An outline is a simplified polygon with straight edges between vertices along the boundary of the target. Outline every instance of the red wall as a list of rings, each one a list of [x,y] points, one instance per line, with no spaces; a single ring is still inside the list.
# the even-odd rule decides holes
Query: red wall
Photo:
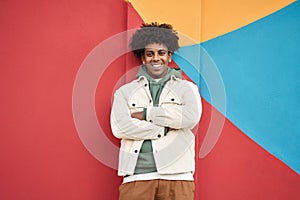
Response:
[[[126,29],[126,3],[121,0],[79,0],[73,1],[67,0],[53,1],[41,0],[11,1],[0,1],[1,50],[0,55],[0,85],[1,89],[0,98],[0,156],[1,160],[0,169],[0,199],[10,200],[21,199],[52,199],[90,199],[117,199],[118,187],[120,180],[116,175],[116,170],[106,167],[93,157],[82,144],[75,128],[72,113],[72,93],[75,76],[83,60],[96,45],[107,38]]]
[[[122,0],[75,0],[45,1],[31,0],[23,1],[12,0],[0,2],[1,51],[0,56],[0,85],[1,89],[0,98],[0,199],[17,200],[17,199],[44,200],[82,199],[87,200],[113,200],[118,198],[118,187],[121,181],[117,176],[116,170],[103,164],[93,157],[84,146],[75,127],[72,109],[72,95],[75,79],[81,65],[90,52],[99,44],[111,36],[126,30],[127,26],[131,27],[133,22],[127,22],[127,4]],[[299,199],[300,180],[299,176],[244,135],[233,124],[226,120],[222,134],[217,144],[207,157],[200,159],[198,154],[211,118],[211,113],[216,111],[204,100],[203,105],[203,113],[197,137],[197,150],[196,197],[203,200],[222,199]],[[116,81],[129,69],[124,67],[125,63],[132,67],[136,64],[134,60],[127,60],[122,56],[113,62],[105,71],[99,81],[95,97],[96,103],[95,108],[99,122],[105,133],[115,147],[120,142],[112,137],[109,126],[109,117],[111,97]],[[108,151],[104,154],[110,155],[113,153]]]

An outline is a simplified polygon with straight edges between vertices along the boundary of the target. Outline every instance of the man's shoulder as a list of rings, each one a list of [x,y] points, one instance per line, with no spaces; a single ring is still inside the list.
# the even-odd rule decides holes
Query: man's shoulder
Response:
[[[130,82],[123,84],[125,85],[120,86],[118,90],[123,91],[130,91],[135,89],[141,85],[141,81],[138,79],[134,79],[136,80],[133,80]]]
[[[197,85],[191,81],[190,80],[180,79],[178,80],[177,78],[177,80],[172,82],[169,86],[171,90],[175,91],[177,93],[185,93],[185,92],[190,90],[191,91],[199,91],[199,89]]]
[[[173,82],[174,85],[187,86],[195,86],[197,85],[193,82],[189,80],[184,79],[180,79],[178,78],[174,81]]]

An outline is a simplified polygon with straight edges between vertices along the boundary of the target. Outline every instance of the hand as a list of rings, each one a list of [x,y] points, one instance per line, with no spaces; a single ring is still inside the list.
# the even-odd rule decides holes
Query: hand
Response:
[[[175,130],[178,130],[173,128],[167,127],[165,128],[167,128],[167,132]]]
[[[134,118],[141,120],[144,120],[143,115],[143,111],[139,112],[136,112],[131,114],[131,117]]]

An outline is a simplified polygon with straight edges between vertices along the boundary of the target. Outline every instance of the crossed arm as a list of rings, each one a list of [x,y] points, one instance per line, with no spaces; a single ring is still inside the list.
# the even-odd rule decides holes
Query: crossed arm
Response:
[[[130,117],[135,118],[139,120],[147,120],[143,117],[145,116],[143,111],[139,112],[135,112],[130,115],[132,116]],[[165,132],[172,131],[172,130],[176,130],[176,129],[168,127],[165,127]]]
[[[191,129],[197,124],[200,118],[202,109],[201,104],[200,95],[196,86],[192,86],[191,89],[186,91],[183,96],[184,102],[182,105],[176,104],[166,104],[159,107],[147,107],[147,114],[145,119],[145,115],[143,111],[139,112],[135,112],[130,114],[124,95],[120,94],[120,90],[116,92],[115,96],[112,110],[111,119],[113,133],[116,137],[121,138],[138,140],[151,139],[159,139],[158,135],[163,135],[167,126],[171,130],[186,128]]]

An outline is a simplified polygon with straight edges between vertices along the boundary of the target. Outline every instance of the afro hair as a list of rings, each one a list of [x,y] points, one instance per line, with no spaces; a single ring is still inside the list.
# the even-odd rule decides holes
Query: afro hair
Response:
[[[179,48],[179,44],[178,43],[179,37],[177,36],[177,32],[173,29],[172,25],[163,23],[164,24],[160,24],[156,22],[151,22],[153,23],[147,24],[148,23],[142,24],[141,28],[134,33],[131,39],[130,47],[133,53],[137,58],[141,58],[144,53],[144,49],[146,45],[156,43],[165,45],[168,49],[169,53],[173,53]]]

